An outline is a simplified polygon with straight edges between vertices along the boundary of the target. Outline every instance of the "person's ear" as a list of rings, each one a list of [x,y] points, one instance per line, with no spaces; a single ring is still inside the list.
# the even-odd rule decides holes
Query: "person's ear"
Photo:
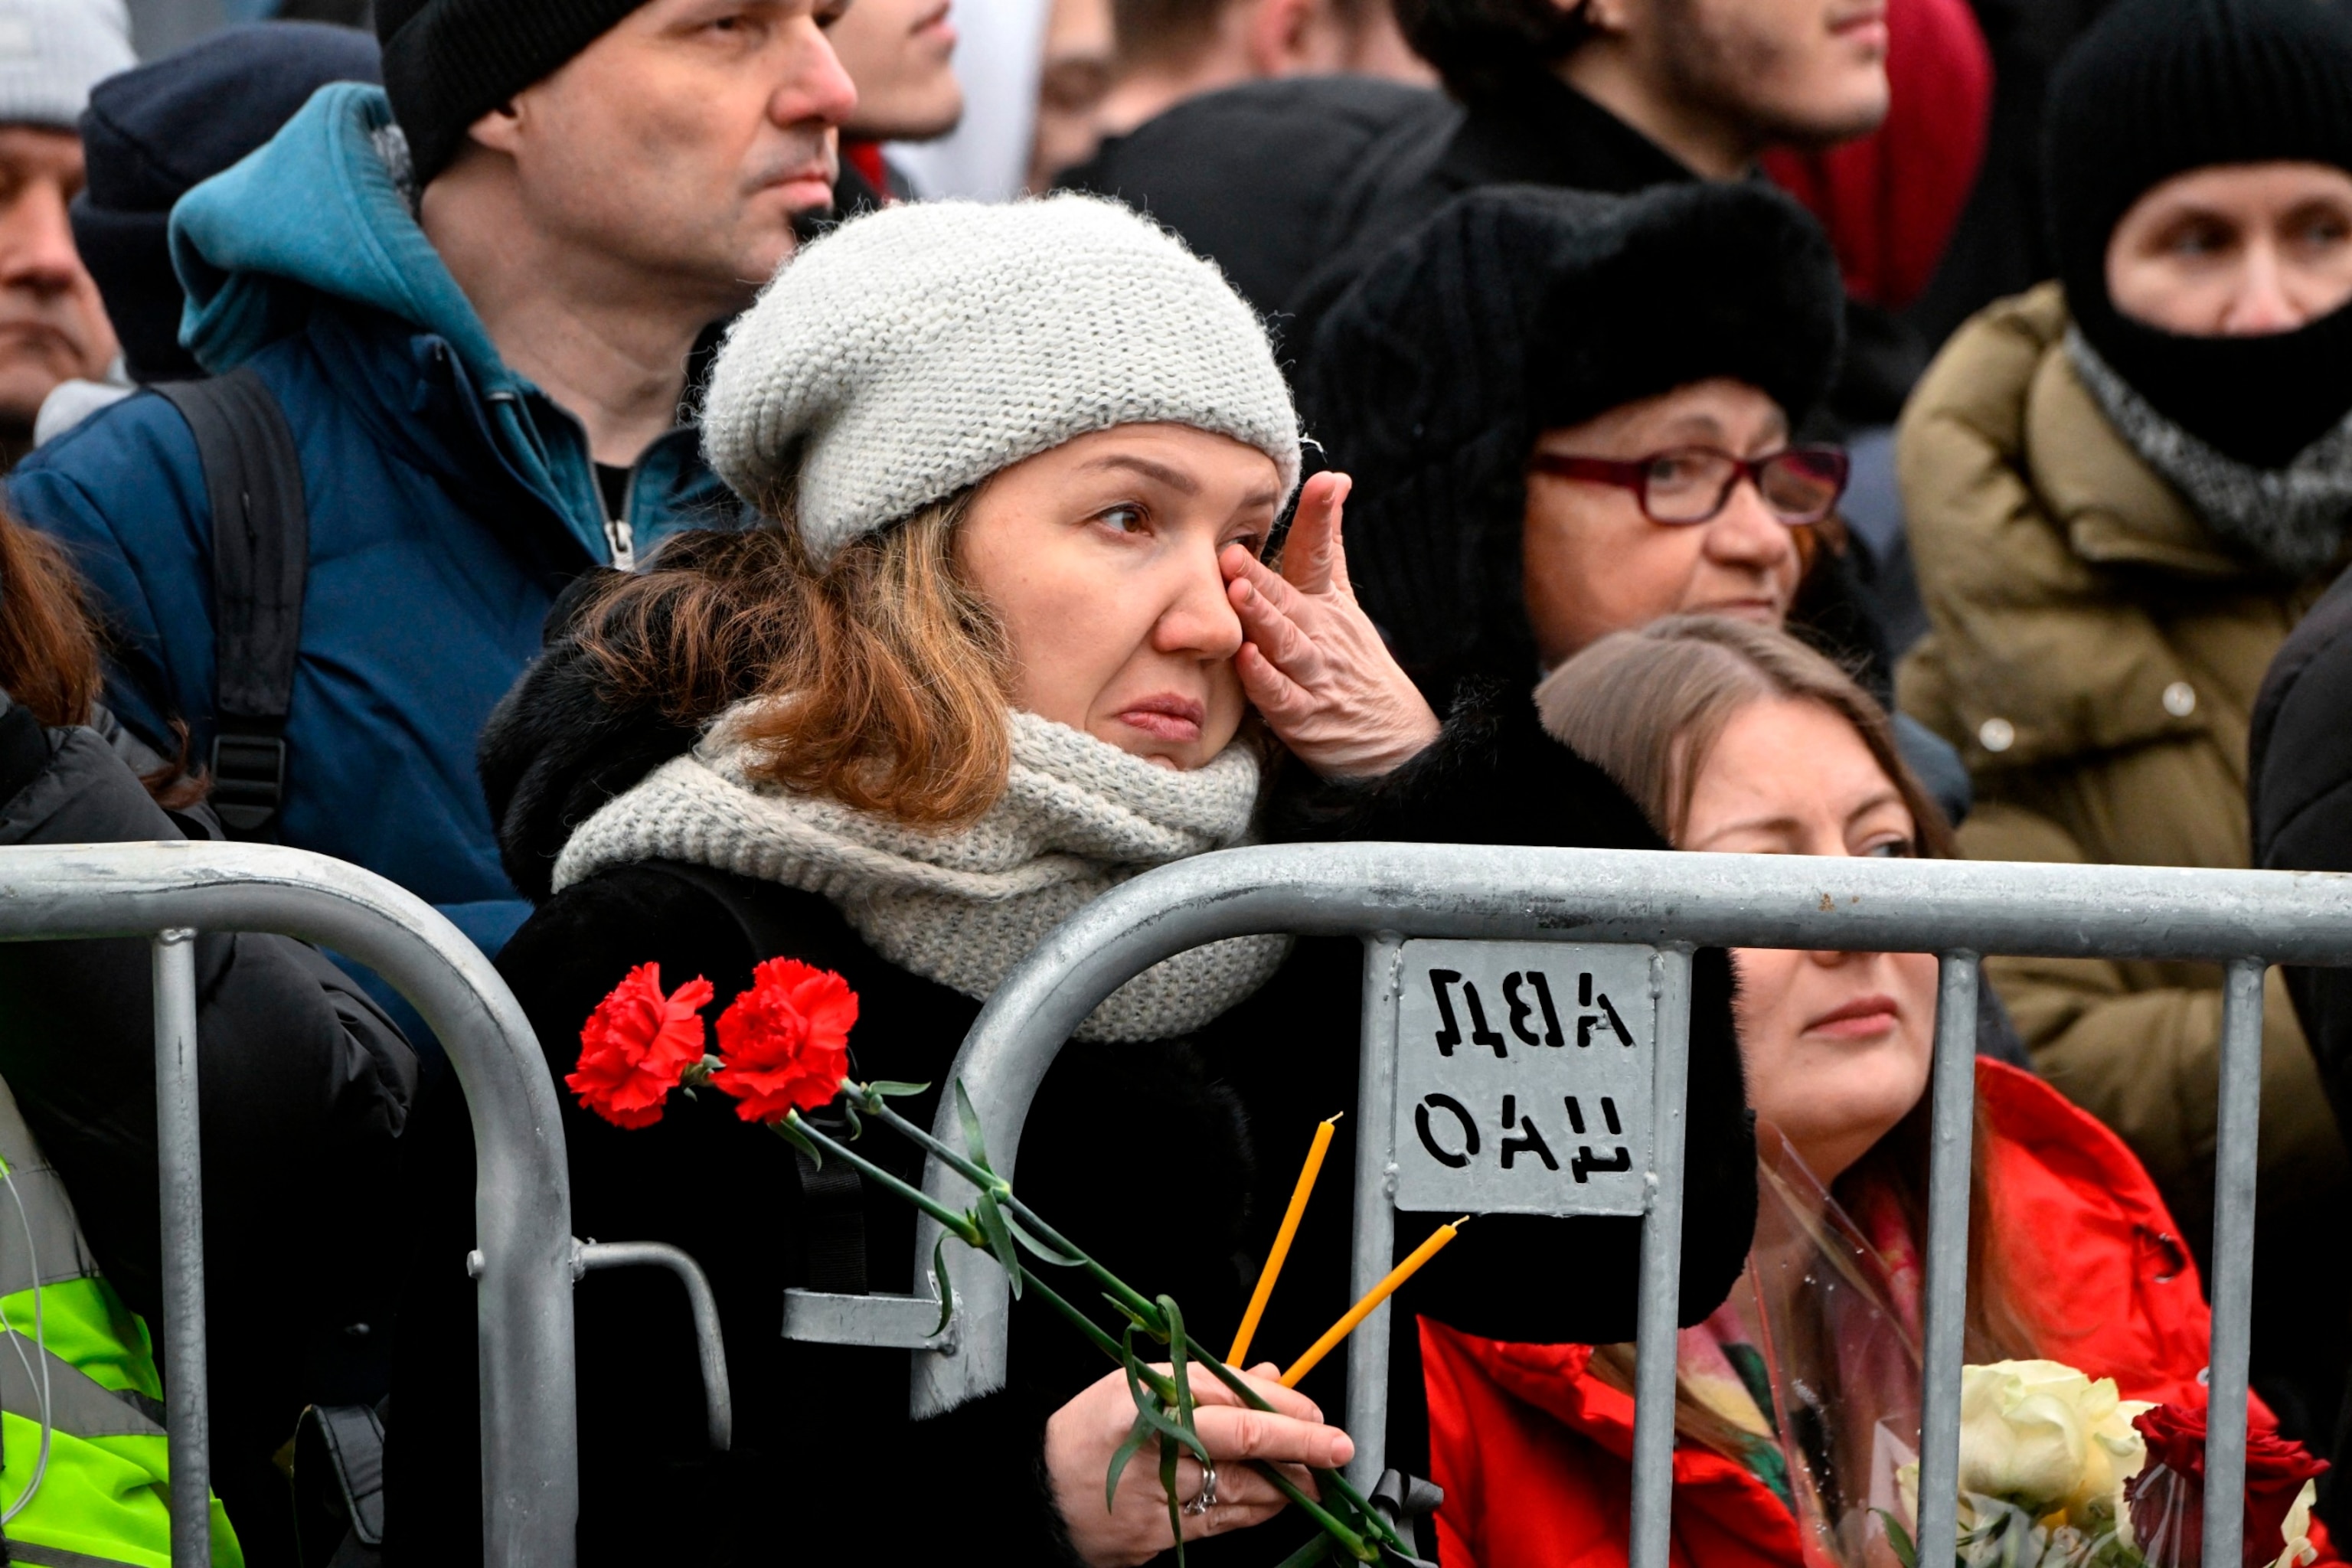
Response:
[[[1630,27],[1630,0],[1551,0],[1565,16],[1579,17],[1595,33],[1622,36]]]
[[[1259,78],[1275,78],[1336,68],[1336,62],[1325,58],[1335,40],[1334,19],[1328,15],[1328,0],[1258,0],[1248,16],[1245,41],[1253,71]]]
[[[468,138],[472,142],[511,156],[516,153],[522,128],[523,115],[517,100],[509,100],[480,117],[468,127]]]

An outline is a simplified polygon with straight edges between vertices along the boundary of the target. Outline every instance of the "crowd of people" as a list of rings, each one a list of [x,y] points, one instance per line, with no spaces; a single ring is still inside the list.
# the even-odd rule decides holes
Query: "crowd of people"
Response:
[[[1034,1292],[1015,1306],[1008,1386],[917,1421],[900,1353],[782,1339],[783,1290],[914,1293],[911,1145],[859,1177],[772,1136],[720,1092],[621,1110],[592,1091],[607,1010],[646,988],[667,1030],[819,970],[856,993],[855,1076],[924,1086],[904,1110],[928,1126],[956,1047],[1004,975],[1065,917],[1141,870],[1244,843],[1358,840],[2352,871],[2352,0],[1059,0],[961,15],[943,0],[378,0],[243,24],[141,63],[120,0],[0,0],[0,845],[249,839],[337,856],[417,893],[493,960],[534,1027],[562,1107],[577,1235],[683,1247],[716,1291],[737,1411],[730,1447],[710,1446],[698,1357],[669,1280],[599,1275],[578,1289],[582,1563],[923,1562],[961,1551],[1107,1568],[1160,1557],[1281,1563],[1317,1529],[1252,1462],[1326,1468],[1375,1435],[1420,1555],[1453,1568],[1625,1561],[1638,1221],[1484,1215],[1396,1296],[1385,1431],[1346,1432],[1344,1354],[1287,1386],[1255,1364],[1256,1412],[1196,1366],[1200,1450],[1127,1462],[1134,1395]],[[475,1133],[438,1041],[378,978],[290,938],[197,938],[215,1561],[282,1568],[484,1562],[472,1247]],[[1934,958],[1744,948],[1695,955],[1676,1422],[1675,1549],[1694,1568],[1888,1562],[1886,1432],[1916,1434]],[[1979,1006],[1968,1359],[2061,1361],[2137,1400],[2203,1401],[2222,989],[2210,965],[1991,957]],[[170,1562],[151,990],[144,943],[0,944],[0,1162],[29,1250],[0,1226],[0,1329],[46,1359],[38,1398],[0,1354],[0,1562]],[[1113,992],[1055,1060],[1029,1120],[1019,1191],[1107,1264],[1217,1329],[1240,1319],[1316,1124],[1358,1106],[1359,946],[1269,932],[1180,953]],[[2317,968],[2273,973],[2263,1032],[2252,1419],[2322,1457],[2352,1444],[2352,1253],[2327,1239],[2352,1191],[2352,979]],[[1256,1339],[1302,1346],[1349,1304],[1347,1227],[1314,1211]],[[1139,1124],[1184,1173],[1166,1193],[1132,1180]],[[954,172],[993,146],[1003,188]],[[1438,1228],[1401,1214],[1400,1256]]]

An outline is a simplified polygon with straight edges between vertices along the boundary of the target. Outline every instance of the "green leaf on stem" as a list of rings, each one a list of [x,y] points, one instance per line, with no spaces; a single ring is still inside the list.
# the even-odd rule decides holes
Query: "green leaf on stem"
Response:
[[[1135,1329],[1148,1334],[1154,1331],[1152,1323],[1115,1296],[1104,1291],[1101,1298],[1118,1312],[1129,1320]]]
[[[959,1119],[962,1129],[968,1155],[974,1164],[993,1173],[987,1158],[981,1122],[961,1081],[958,1079],[954,1087]]]
[[[1004,1215],[991,1193],[982,1192],[974,1213],[991,1249],[1007,1274],[1013,1297],[1017,1300],[1022,1296],[1024,1271],[1021,1265],[1017,1249],[1009,1231]]]
[[[867,1096],[879,1098],[909,1097],[928,1092],[931,1086],[928,1083],[914,1083],[894,1080],[877,1080],[866,1085]]]
[[[1161,1294],[1157,1300],[1169,1328],[1171,1375],[1176,1394],[1175,1420],[1192,1438],[1192,1445],[1197,1452],[1206,1452],[1197,1435],[1194,1421],[1195,1405],[1191,1385],[1181,1310],[1171,1297]]]
[[[854,1142],[862,1136],[863,1123],[857,1112],[854,1098],[845,1097],[840,1103],[840,1108],[847,1122],[847,1138]]]
[[[1017,1220],[1007,1214],[1008,1228],[1015,1238],[1034,1256],[1049,1265],[1061,1268],[1084,1268],[1086,1259],[1068,1256],[1036,1238]]]
[[[1183,1568],[1185,1559],[1180,1502],[1177,1494],[1178,1453],[1174,1447],[1163,1442],[1160,1452],[1159,1476],[1171,1531],[1178,1568]]]
[[[1313,1539],[1282,1562],[1276,1568],[1310,1568],[1327,1558],[1333,1544],[1332,1538],[1327,1534],[1318,1532]]]
[[[823,1155],[817,1147],[800,1128],[798,1111],[788,1111],[783,1119],[768,1124],[779,1136],[806,1155],[821,1169],[824,1163]]]
[[[940,1307],[940,1320],[931,1333],[936,1336],[945,1331],[952,1317],[954,1296],[944,1258],[944,1248],[949,1237],[943,1232],[935,1244],[932,1268]]]
[[[1153,1429],[1139,1416],[1127,1439],[1115,1453],[1107,1472],[1106,1499],[1107,1512],[1115,1509],[1116,1490],[1124,1470],[1144,1444],[1150,1440]]]
[[[1887,1534],[1891,1549],[1903,1568],[1916,1568],[1916,1548],[1909,1533],[1896,1517],[1888,1510],[1881,1509],[1872,1510],[1881,1521]]]

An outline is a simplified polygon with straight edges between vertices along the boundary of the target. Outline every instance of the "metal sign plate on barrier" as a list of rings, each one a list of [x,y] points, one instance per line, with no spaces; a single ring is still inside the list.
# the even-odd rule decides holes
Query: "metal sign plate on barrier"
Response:
[[[1396,1206],[1405,1211],[1636,1215],[1645,1211],[1652,1126],[1654,1015],[1651,947],[1411,940],[1401,946],[1395,1139]]]

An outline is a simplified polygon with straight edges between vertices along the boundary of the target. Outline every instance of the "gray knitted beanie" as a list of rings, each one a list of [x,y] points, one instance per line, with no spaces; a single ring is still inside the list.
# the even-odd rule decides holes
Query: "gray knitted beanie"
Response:
[[[0,0],[0,122],[74,131],[97,82],[138,64],[130,43],[128,16],[122,0]]]
[[[1217,269],[1155,225],[1108,200],[1066,195],[1001,205],[948,202],[900,205],[856,218],[808,246],[732,328],[713,371],[704,411],[705,443],[713,467],[740,494],[755,499],[795,480],[798,529],[812,555],[827,560],[845,544],[1027,458],[1086,434],[1129,423],[1173,422],[1228,436],[1265,451],[1277,464],[1286,495],[1299,477],[1299,432],[1289,394],[1260,321]]]

